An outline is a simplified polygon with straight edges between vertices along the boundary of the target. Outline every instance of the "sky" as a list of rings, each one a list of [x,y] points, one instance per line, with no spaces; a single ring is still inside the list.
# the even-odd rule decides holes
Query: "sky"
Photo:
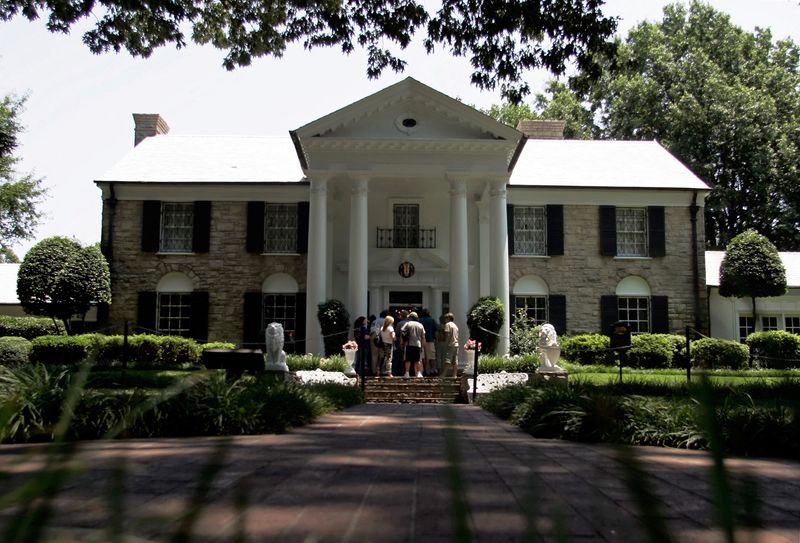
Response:
[[[171,134],[257,135],[280,136],[409,76],[444,93],[481,108],[502,102],[498,92],[481,91],[468,82],[472,70],[465,58],[453,58],[442,51],[428,56],[417,42],[401,55],[409,62],[403,74],[387,71],[376,81],[366,77],[366,56],[359,50],[348,56],[333,48],[304,51],[301,46],[291,47],[282,58],[256,58],[251,66],[228,72],[221,66],[224,53],[211,47],[190,46],[177,51],[171,45],[158,50],[148,59],[134,58],[126,53],[94,55],[83,45],[79,29],[68,35],[48,33],[43,22],[17,18],[9,22],[0,22],[0,94],[28,95],[21,122],[26,127],[16,153],[22,160],[17,170],[43,178],[48,195],[40,208],[44,215],[34,238],[13,247],[20,258],[38,241],[56,234],[75,238],[85,245],[99,241],[102,205],[100,191],[93,182],[133,147],[133,113],[159,113],[169,123]],[[730,15],[733,23],[751,32],[755,27],[770,28],[775,39],[789,37],[800,43],[800,0],[713,0],[709,3]],[[607,0],[603,13],[620,17],[618,33],[625,37],[627,30],[643,20],[660,21],[664,0]],[[542,90],[549,74],[534,71],[525,77],[534,92]]]

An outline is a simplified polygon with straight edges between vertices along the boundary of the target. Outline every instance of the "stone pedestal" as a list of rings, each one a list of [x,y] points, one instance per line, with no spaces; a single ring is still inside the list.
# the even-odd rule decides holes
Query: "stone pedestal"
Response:
[[[540,370],[528,374],[528,383],[533,386],[546,385],[568,386],[568,371],[561,369],[552,370],[548,369]]]

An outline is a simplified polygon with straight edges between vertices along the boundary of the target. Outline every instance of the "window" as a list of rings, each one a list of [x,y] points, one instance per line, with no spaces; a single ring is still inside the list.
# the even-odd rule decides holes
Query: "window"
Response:
[[[394,242],[393,244],[395,248],[415,248],[419,247],[420,224],[420,213],[418,204],[393,204],[393,226]]]
[[[294,352],[293,345],[297,328],[297,315],[296,310],[297,304],[296,295],[292,293],[278,294],[264,293],[262,303],[262,329],[265,329],[267,325],[273,322],[278,322],[283,326],[284,332],[284,340],[287,352]]]
[[[162,202],[161,213],[161,226],[159,251],[164,252],[192,252],[194,207],[193,203]]]
[[[773,331],[778,330],[778,316],[762,316],[762,331]]]
[[[800,334],[800,316],[784,316],[785,326],[785,331],[796,334]]]
[[[521,255],[547,255],[546,215],[544,207],[520,206],[513,206],[513,218],[514,230],[513,234],[514,254]]]
[[[514,316],[519,315],[519,310],[523,310],[529,319],[533,320],[536,325],[548,322],[547,300],[547,296],[537,296],[531,295],[529,296],[514,296]]]
[[[739,334],[739,341],[744,342],[748,335],[754,332],[754,320],[752,316],[739,316],[738,322]]]
[[[650,330],[650,297],[632,297],[618,296],[618,317],[620,321],[628,322],[632,333],[648,333]]]
[[[646,208],[616,208],[616,216],[617,256],[630,257],[642,257],[648,255],[647,220]]]
[[[298,215],[298,208],[297,204],[265,204],[264,227],[264,238],[265,242],[264,253],[297,253]]]
[[[160,334],[189,337],[191,333],[191,293],[158,293],[157,316],[157,332]]]
[[[449,295],[449,291],[443,291],[441,294],[441,314],[447,314],[450,310]]]

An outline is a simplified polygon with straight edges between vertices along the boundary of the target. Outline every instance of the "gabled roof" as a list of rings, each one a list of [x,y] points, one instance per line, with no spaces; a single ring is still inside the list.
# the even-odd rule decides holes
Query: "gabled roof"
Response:
[[[545,140],[529,139],[524,147],[511,176],[510,186],[601,188],[628,188],[710,190],[708,186],[668,151],[655,141],[575,140]]]
[[[146,138],[129,152],[109,170],[95,181],[101,182],[284,182],[303,181],[304,177],[289,137],[183,136],[159,135]]]
[[[778,252],[786,271],[787,287],[792,288],[800,288],[800,252]],[[720,282],[719,276],[720,266],[725,255],[725,251],[705,251],[706,281],[707,286],[719,286]]]

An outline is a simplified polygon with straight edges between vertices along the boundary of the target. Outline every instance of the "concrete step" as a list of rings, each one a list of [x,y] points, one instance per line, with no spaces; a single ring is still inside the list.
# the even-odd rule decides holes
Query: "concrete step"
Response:
[[[468,403],[466,377],[462,376],[457,378],[435,378],[369,377],[365,378],[365,389],[366,401],[370,403]]]

